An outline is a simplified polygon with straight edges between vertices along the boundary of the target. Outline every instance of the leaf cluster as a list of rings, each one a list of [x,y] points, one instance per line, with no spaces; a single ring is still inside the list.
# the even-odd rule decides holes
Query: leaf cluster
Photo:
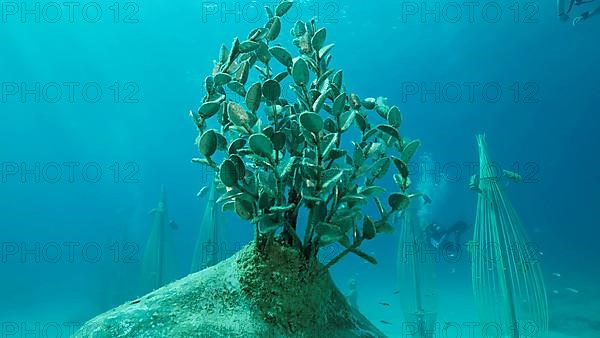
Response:
[[[266,7],[269,19],[266,24],[251,31],[245,40],[235,38],[230,47],[222,45],[211,75],[205,79],[205,95],[198,110],[190,114],[199,131],[197,142],[201,157],[192,160],[214,169],[226,190],[218,200],[224,210],[234,210],[239,217],[254,224],[257,245],[266,245],[276,238],[296,247],[310,260],[316,260],[319,248],[336,243],[344,248],[343,252],[327,264],[326,269],[350,252],[376,264],[374,258],[359,249],[362,242],[393,230],[389,220],[392,215],[407,208],[413,195],[407,194],[410,184],[408,164],[420,145],[418,140],[408,141],[401,136],[402,115],[397,106],[388,106],[385,98],[361,98],[345,89],[343,71],[331,68],[333,44],[327,44],[327,29],[317,27],[316,20],[295,22],[290,32],[296,49],[292,52],[276,42],[282,31],[282,16],[292,7],[292,1],[283,0],[273,9]],[[390,171],[392,166],[398,190],[390,193],[376,183]],[[297,233],[300,210],[305,209],[308,216],[303,238]],[[370,200],[378,209],[378,216],[363,215],[363,211]],[[281,96],[283,86],[288,86],[296,98],[291,102]],[[341,141],[347,139],[353,144],[350,150],[344,149]],[[218,129],[208,128],[210,120],[217,120]]]

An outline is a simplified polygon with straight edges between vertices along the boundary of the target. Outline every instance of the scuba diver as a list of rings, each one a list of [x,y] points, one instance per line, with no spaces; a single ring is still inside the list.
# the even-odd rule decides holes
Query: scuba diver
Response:
[[[573,25],[574,26],[594,15],[600,13],[600,6],[599,6],[595,8],[595,9],[583,12],[582,14],[575,18],[574,19],[572,23]]]
[[[590,3],[594,2],[596,0],[557,0],[558,12],[558,16],[562,21],[566,21],[570,19],[570,14],[574,6],[579,6]],[[574,18],[572,22],[573,26],[579,23],[600,12],[600,5],[594,9],[586,11],[582,13],[578,16]]]
[[[424,233],[426,238],[426,242],[434,248],[437,249],[447,249],[451,251],[451,256],[453,256],[460,250],[461,242],[461,236],[469,227],[464,221],[458,221],[451,226],[445,229],[435,223],[429,224],[425,229]]]

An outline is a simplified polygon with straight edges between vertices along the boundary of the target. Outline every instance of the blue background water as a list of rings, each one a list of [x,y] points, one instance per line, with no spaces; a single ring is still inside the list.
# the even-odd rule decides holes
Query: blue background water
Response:
[[[9,14],[9,2],[2,2],[0,77],[3,85],[0,109],[0,158],[3,176],[0,191],[0,240],[3,244],[0,265],[0,317],[3,321],[45,322],[84,321],[100,311],[135,296],[134,269],[126,268],[124,282],[117,275],[124,264],[114,264],[114,242],[123,250],[124,241],[134,241],[141,252],[130,252],[139,259],[152,220],[146,213],[156,205],[161,184],[167,186],[171,218],[180,226],[175,235],[181,274],[186,275],[203,208],[195,193],[208,182],[208,172],[189,162],[197,153],[194,142],[197,133],[186,112],[197,107],[203,95],[202,84],[223,41],[227,46],[235,35],[245,37],[249,29],[264,23],[264,15],[255,23],[257,3],[183,1],[173,4],[167,2],[119,3],[119,18],[115,20],[115,8],[107,3],[95,3],[104,11],[96,24],[76,9],[71,23],[64,6],[61,20],[52,24],[52,8],[36,22],[34,15]],[[402,134],[423,140],[423,149],[447,176],[435,201],[435,221],[448,225],[461,218],[472,224],[475,212],[475,196],[467,190],[469,165],[477,160],[475,133],[486,132],[493,158],[506,169],[518,170],[527,181],[506,187],[532,241],[540,247],[549,290],[573,287],[592,293],[598,247],[597,217],[599,181],[597,153],[600,79],[599,46],[600,16],[575,27],[556,19],[554,3],[497,4],[503,12],[497,23],[477,9],[471,21],[463,5],[462,17],[454,21],[453,7],[439,17],[406,14],[408,4],[397,1],[302,2],[290,16],[308,19],[317,13],[328,30],[328,41],[335,42],[334,67],[344,69],[347,88],[363,97],[386,96],[403,111]],[[366,250],[375,253],[381,263],[374,268],[351,256],[333,270],[341,289],[352,276],[360,281],[361,304],[372,321],[399,322],[400,309],[380,309],[374,300],[391,301],[395,287],[396,234],[368,244]],[[445,291],[470,297],[468,261],[464,258],[457,266],[440,266]],[[235,221],[230,230],[234,243],[244,243],[251,235],[250,225]],[[15,85],[33,89],[36,83],[50,90],[36,101],[34,94],[12,93]],[[82,246],[92,243],[104,250],[97,264],[82,254]],[[132,289],[108,301],[106,294],[109,283]],[[486,85],[503,90],[497,102],[485,98],[481,88]],[[19,247],[17,255],[8,253],[14,244],[38,251],[40,262]],[[22,164],[39,173],[39,183],[31,172],[23,177],[22,166],[14,176],[9,170]],[[66,243],[77,242],[74,259],[67,259]],[[448,87],[449,93],[438,91],[439,99],[421,88]],[[52,262],[52,242],[63,248],[61,257]],[[64,82],[78,83],[71,103]],[[98,103],[87,102],[97,86],[103,90]],[[61,98],[52,103],[54,82],[63,90]],[[77,162],[72,181],[65,162]],[[466,84],[476,82],[474,96],[469,99]],[[85,83],[93,85],[87,97],[80,92]],[[95,167],[103,170],[97,182],[92,182]],[[292,18],[285,22],[282,37],[287,37]],[[53,183],[55,164],[61,169],[61,176]],[[240,14],[222,14],[238,6]],[[87,176],[80,169],[86,165],[91,166]],[[463,92],[454,101],[457,85]],[[549,273],[561,272],[560,280]],[[421,86],[415,95],[409,90]]]

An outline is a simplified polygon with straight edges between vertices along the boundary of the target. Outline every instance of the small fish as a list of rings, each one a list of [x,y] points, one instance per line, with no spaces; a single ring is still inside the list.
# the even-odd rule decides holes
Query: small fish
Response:
[[[207,186],[203,186],[196,195],[198,197],[203,197],[205,195],[208,188]]]
[[[385,302],[379,302],[380,305],[388,307],[389,305],[390,307],[390,304]]]
[[[561,275],[560,273],[553,272],[555,273],[552,273],[553,276],[558,277],[559,277],[560,279]]]
[[[389,325],[393,325],[393,324],[389,322],[384,320],[380,320],[381,323]]]
[[[436,295],[436,293],[435,293],[431,292],[433,293],[427,293],[423,295],[426,297],[432,297]]]
[[[503,170],[503,173],[505,177],[516,182],[521,182],[522,180],[522,176],[519,174],[511,171],[505,170]]]
[[[169,223],[169,225],[173,230],[177,230],[178,228],[177,222],[176,224],[172,219]]]
[[[396,290],[393,294],[399,294],[401,291],[400,290]]]
[[[478,175],[472,175],[470,178],[469,189],[471,190],[479,193],[482,192],[479,186],[480,180]]]
[[[539,254],[539,255],[544,256],[544,252],[540,251]]]
[[[555,294],[559,294],[559,292],[560,291],[556,290],[551,291]]]
[[[578,290],[571,288],[565,288],[565,290],[569,291],[575,294],[578,294],[579,292]]]
[[[455,274],[456,272],[456,268],[452,268],[450,272],[451,274]]]
[[[131,305],[140,303],[142,301],[139,299],[137,300],[135,300],[129,303]]]
[[[427,204],[431,204],[432,202],[431,198],[427,195],[426,194],[422,194],[423,201],[425,205]]]

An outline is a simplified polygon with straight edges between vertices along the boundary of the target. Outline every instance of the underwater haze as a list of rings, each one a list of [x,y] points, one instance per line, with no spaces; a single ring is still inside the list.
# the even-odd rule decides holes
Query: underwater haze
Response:
[[[248,32],[268,21],[263,6],[275,6],[278,1],[176,1],[61,2],[63,1],[0,1],[0,337],[68,337],[92,317],[145,294],[158,285],[145,287],[143,262],[151,249],[152,229],[158,217],[163,185],[168,213],[164,217],[172,248],[171,277],[163,283],[188,276],[209,201],[207,189],[215,174],[206,167],[190,161],[199,155],[195,140],[199,132],[188,115],[202,104],[205,77],[211,73],[221,44],[229,46],[234,36],[244,40]],[[475,237],[478,193],[469,188],[471,176],[480,172],[477,134],[485,134],[490,155],[499,169],[519,176],[500,180],[500,186],[519,216],[520,224],[540,265],[547,297],[549,337],[600,337],[599,239],[600,143],[600,14],[576,24],[559,19],[554,1],[357,1],[300,0],[281,22],[286,40],[295,21],[316,18],[320,27],[327,27],[327,41],[334,44],[332,66],[344,70],[345,85],[363,98],[383,96],[402,111],[401,136],[422,141],[411,167],[412,189],[426,194],[430,202],[417,205],[420,222],[448,228],[460,221],[468,226],[459,239],[461,248],[455,256],[433,250],[428,262],[434,261],[437,337],[480,337],[472,281],[472,261],[466,245]],[[403,217],[394,217],[395,232],[366,243],[360,248],[378,259],[375,266],[351,254],[330,270],[337,286],[372,323],[389,337],[410,337],[401,296],[410,291],[397,275],[402,268],[398,256]],[[230,211],[218,215],[222,235],[216,251],[219,260],[229,257],[253,239],[253,226]],[[321,249],[320,261],[327,261],[344,249],[334,245]],[[573,15],[600,6],[598,1],[574,6]],[[394,190],[394,181],[389,177],[379,185]],[[292,99],[294,92],[282,87],[282,97]],[[364,214],[378,213],[369,204]]]

